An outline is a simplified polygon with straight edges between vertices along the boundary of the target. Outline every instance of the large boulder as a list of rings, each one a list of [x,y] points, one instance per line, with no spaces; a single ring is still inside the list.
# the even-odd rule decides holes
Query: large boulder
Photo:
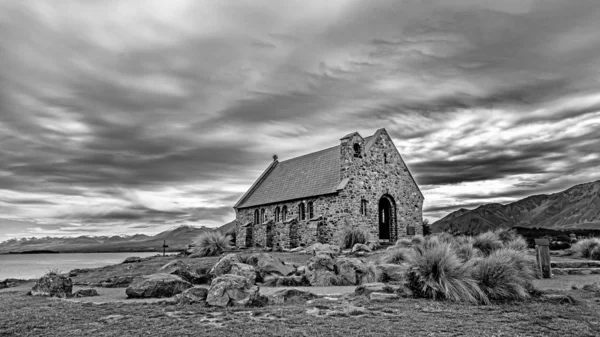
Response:
[[[209,273],[213,278],[229,273],[233,264],[242,262],[238,255],[231,253],[222,257],[212,268]]]
[[[405,275],[408,268],[406,265],[390,264],[380,264],[376,266],[382,274],[382,281],[387,282],[400,282],[405,280]]]
[[[307,291],[303,291],[296,289],[283,289],[267,295],[268,301],[271,304],[280,304],[294,302],[301,302],[303,303],[309,300],[317,298],[318,296],[312,293]]]
[[[327,244],[319,243],[315,243],[306,249],[306,251],[316,256],[319,252],[324,252],[332,255],[335,256],[339,255],[341,253],[341,249],[339,246]]]
[[[352,248],[351,253],[351,254],[355,254],[359,252],[371,252],[372,250],[370,247],[365,244],[356,243]]]
[[[321,286],[338,285],[337,283],[338,278],[336,274],[336,266],[334,260],[328,256],[324,255],[318,255],[313,257],[307,262],[306,267],[306,273],[305,275],[312,286]]]
[[[154,298],[171,297],[180,293],[192,287],[192,285],[178,276],[164,273],[160,273],[158,274],[146,275],[135,279],[134,282],[127,287],[126,293],[129,298]]]
[[[239,263],[233,263],[229,274],[231,274],[245,277],[249,280],[251,284],[255,284],[256,280],[256,274],[257,274],[253,266],[247,264]]]
[[[201,287],[192,287],[177,295],[177,298],[180,303],[192,304],[199,303],[206,303],[208,293],[208,289]]]
[[[295,273],[295,269],[293,265],[287,264],[278,258],[266,253],[256,253],[247,257],[246,263],[253,266],[257,273],[257,281],[263,281],[266,277],[271,276],[287,276]]]
[[[356,285],[360,284],[362,276],[366,270],[366,266],[364,262],[359,259],[355,258],[339,258],[335,261],[337,273],[340,277],[343,285]]]
[[[160,268],[159,273],[164,273],[169,274],[176,275],[180,277],[186,281],[192,284],[200,284],[204,280],[201,276],[197,274],[195,270],[183,262],[179,260],[175,260],[168,263]]]
[[[36,296],[45,296],[65,298],[72,296],[72,291],[73,285],[72,280],[68,277],[60,275],[54,273],[50,273],[41,277],[34,285],[31,290],[31,295]]]
[[[216,278],[211,282],[211,286],[208,292],[207,299],[207,303],[212,306],[218,306],[222,307],[231,306],[238,306],[247,305],[256,300],[258,297],[259,287],[252,285],[248,279],[242,276],[229,274],[226,274]]]

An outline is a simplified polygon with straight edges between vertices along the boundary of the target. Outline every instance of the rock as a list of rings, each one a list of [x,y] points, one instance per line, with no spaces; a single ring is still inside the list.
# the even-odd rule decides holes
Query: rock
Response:
[[[377,242],[368,242],[366,245],[373,251],[380,248],[380,244]]]
[[[28,282],[27,280],[16,279],[12,278],[8,278],[0,282],[0,289],[15,287],[19,285],[20,284]]]
[[[312,293],[307,291],[303,291],[295,289],[285,289],[267,295],[269,303],[276,304],[280,304],[292,302],[305,302],[317,298],[318,296]]]
[[[402,281],[405,279],[405,275],[407,268],[407,266],[395,264],[380,264],[376,266],[380,271],[382,275],[382,281],[387,282],[394,281],[399,282],[397,281]]]
[[[179,260],[175,260],[168,263],[159,269],[159,273],[164,273],[169,274],[176,275],[180,277],[186,281],[192,284],[200,284],[202,280],[202,277],[196,273],[196,271],[191,268],[186,264]]]
[[[370,300],[376,301],[380,301],[395,300],[400,298],[399,294],[391,293],[372,292],[369,296]]]
[[[207,298],[208,293],[208,289],[201,287],[192,287],[177,295],[177,298],[180,303],[192,304],[199,303],[205,303]]]
[[[133,256],[135,257],[128,257],[122,262],[123,264],[130,263],[135,263],[143,261],[141,257],[137,257]]]
[[[567,273],[562,269],[552,269],[552,273],[555,275],[566,275]]]
[[[161,273],[159,274],[146,275],[135,279],[134,282],[127,287],[126,293],[129,298],[155,298],[170,297],[178,294],[192,287],[190,283],[175,275]]]
[[[239,263],[233,263],[230,271],[229,274],[231,274],[245,277],[249,280],[251,284],[255,284],[256,280],[256,272],[253,266],[247,264]]]
[[[337,273],[342,279],[342,285],[356,285],[360,284],[361,278],[366,270],[366,266],[364,262],[359,259],[355,258],[338,258],[335,262]]]
[[[68,277],[52,273],[50,273],[41,277],[32,288],[31,293],[32,296],[44,296],[57,297],[64,298],[71,297],[72,293],[72,280]]]
[[[88,273],[89,271],[89,269],[72,269],[74,270],[69,271],[69,277],[76,277],[76,276],[84,273]]]
[[[600,291],[600,284],[599,282],[595,282],[595,283],[584,285],[582,289],[587,291],[591,291],[595,292]]]
[[[99,295],[96,289],[80,289],[73,294],[73,297],[77,298],[82,297],[86,297],[99,296]]]
[[[384,283],[377,282],[375,283],[368,283],[360,285],[355,288],[355,294],[358,295],[363,295],[367,296],[372,293],[374,292],[385,293],[394,293],[399,288],[397,287],[393,287],[389,285]]]
[[[366,253],[365,251],[359,251],[353,254],[357,257],[363,257],[367,254]]]
[[[327,252],[332,254],[335,256],[340,255],[341,251],[340,247],[334,245],[318,243],[315,243],[306,249],[306,250],[316,256],[318,252]]]
[[[336,267],[333,259],[328,256],[322,255],[318,255],[313,257],[307,262],[306,269],[306,276],[312,286],[323,286],[338,285],[336,284],[332,284],[332,280],[337,280],[338,278],[335,271]]]
[[[246,263],[253,266],[257,273],[257,281],[261,281],[270,276],[287,276],[292,274],[296,271],[293,265],[286,264],[280,259],[269,254],[263,253],[256,253],[251,255],[246,259]]]
[[[351,254],[354,254],[358,252],[370,252],[373,250],[364,244],[357,243],[352,247]]]
[[[559,304],[576,304],[579,302],[578,301],[569,295],[557,294],[544,294],[541,298],[549,302]]]
[[[233,264],[236,263],[242,263],[238,255],[231,253],[222,257],[212,268],[209,273],[213,278],[229,273]]]
[[[306,272],[306,266],[299,266],[296,270],[295,274],[301,276],[305,274]]]
[[[290,249],[291,254],[292,253],[295,253],[303,251],[305,249],[302,247],[298,247]]]
[[[251,285],[249,280],[242,276],[227,274],[221,276],[216,278],[211,282],[211,286],[208,292],[207,299],[207,303],[212,306],[217,306],[224,307],[232,305],[246,305],[253,301],[255,301],[258,296],[259,287]]]

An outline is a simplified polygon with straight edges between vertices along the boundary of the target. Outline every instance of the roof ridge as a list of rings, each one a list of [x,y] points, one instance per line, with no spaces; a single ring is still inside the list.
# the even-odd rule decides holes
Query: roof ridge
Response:
[[[295,157],[281,161],[278,163],[283,163],[297,159],[305,157],[311,155],[315,154],[329,150],[331,150],[335,148],[340,146],[341,145],[337,145],[324,149],[320,150],[305,154]]]

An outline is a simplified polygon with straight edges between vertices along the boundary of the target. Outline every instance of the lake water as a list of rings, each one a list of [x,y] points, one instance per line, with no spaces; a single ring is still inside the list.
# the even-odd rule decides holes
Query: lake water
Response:
[[[123,262],[125,258],[132,256],[146,257],[156,255],[156,252],[129,252],[125,253],[71,253],[49,254],[16,254],[0,255],[0,281],[7,278],[28,279],[39,278],[51,269],[58,269],[62,272],[67,272],[73,269],[90,268],[94,268]]]

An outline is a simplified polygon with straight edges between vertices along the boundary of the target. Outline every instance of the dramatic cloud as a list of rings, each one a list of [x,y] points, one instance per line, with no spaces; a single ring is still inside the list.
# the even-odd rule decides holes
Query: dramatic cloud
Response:
[[[180,224],[217,226],[234,218],[232,206],[270,162],[273,153],[284,159],[336,145],[340,137],[355,130],[366,136],[383,126],[389,131],[425,195],[425,217],[434,220],[453,210],[491,202],[508,202],[533,194],[554,192],[578,183],[600,179],[600,82],[600,14],[596,0],[568,2],[556,0],[459,1],[221,1],[163,0],[100,1],[0,0],[0,219],[0,240],[16,236],[152,233]]]

